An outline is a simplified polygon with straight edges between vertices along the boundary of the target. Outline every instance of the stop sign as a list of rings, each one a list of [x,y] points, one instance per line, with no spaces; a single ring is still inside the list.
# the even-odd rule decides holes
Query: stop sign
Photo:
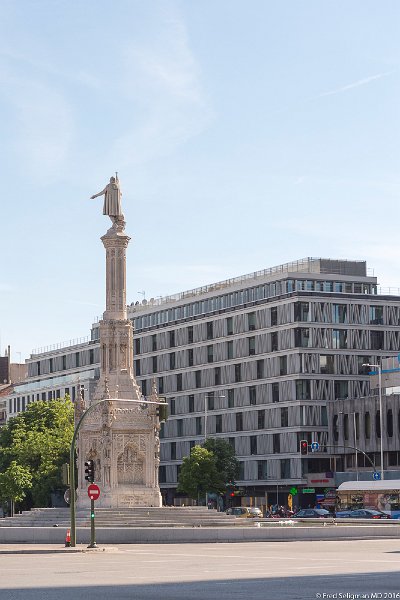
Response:
[[[91,500],[97,500],[100,496],[100,488],[95,484],[90,484],[87,489],[87,491],[88,495]]]

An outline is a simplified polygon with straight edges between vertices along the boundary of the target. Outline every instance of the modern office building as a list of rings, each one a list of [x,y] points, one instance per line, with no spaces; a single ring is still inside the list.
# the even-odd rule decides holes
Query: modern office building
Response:
[[[156,380],[159,393],[168,399],[170,415],[162,430],[160,486],[168,502],[172,502],[175,495],[180,464],[192,447],[210,436],[226,439],[234,447],[241,466],[238,487],[259,504],[275,502],[286,503],[289,490],[298,491],[294,504],[306,504],[310,501],[300,491],[313,488],[317,491],[334,485],[334,453],[330,451],[327,405],[333,402],[369,396],[369,370],[364,363],[376,364],[383,356],[397,356],[400,348],[400,296],[382,293],[364,261],[307,258],[167,297],[129,305],[128,314],[134,324],[134,347],[135,373],[144,395],[150,394],[152,379]],[[98,325],[94,323],[90,342],[34,354],[28,361],[29,373],[24,402],[71,393],[72,400],[78,386],[83,383],[91,395],[99,361]],[[300,455],[300,440],[325,446],[326,452]],[[23,409],[21,390],[8,399],[11,415]]]
[[[7,417],[9,418],[25,410],[29,403],[40,400],[49,400],[63,397],[68,394],[74,402],[81,390],[84,396],[90,397],[94,389],[99,373],[99,343],[84,337],[78,340],[74,340],[49,347],[41,348],[33,351],[30,357],[26,362],[28,373],[25,381],[13,386],[13,392],[4,398],[7,406]]]
[[[334,485],[330,452],[301,455],[299,450],[300,440],[329,446],[327,404],[333,400],[367,396],[369,392],[369,370],[363,364],[377,362],[383,356],[395,355],[399,352],[400,297],[378,294],[377,278],[367,275],[366,262],[308,258],[150,302],[130,306],[130,315],[135,325],[135,365],[137,378],[145,395],[149,392],[152,377],[156,378],[159,392],[168,398],[171,413],[163,431],[160,482],[170,501],[175,493],[180,463],[194,445],[203,442],[206,436],[222,437],[231,443],[241,464],[241,473],[238,485],[259,503],[269,494],[269,501],[278,495],[282,503],[290,489],[298,489],[297,505],[307,503],[299,492],[305,488],[323,489]]]

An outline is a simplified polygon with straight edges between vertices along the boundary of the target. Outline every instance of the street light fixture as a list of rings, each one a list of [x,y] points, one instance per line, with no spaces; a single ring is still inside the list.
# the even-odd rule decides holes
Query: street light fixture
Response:
[[[381,479],[384,480],[384,475],[383,452],[383,424],[382,401],[382,369],[381,365],[376,364],[364,363],[362,366],[377,368],[378,370],[378,378],[379,396],[380,418],[380,445],[381,467]]]

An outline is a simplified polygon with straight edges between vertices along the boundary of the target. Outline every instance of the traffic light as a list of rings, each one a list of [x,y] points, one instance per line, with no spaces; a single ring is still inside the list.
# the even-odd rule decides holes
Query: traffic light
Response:
[[[301,440],[300,443],[300,453],[302,456],[307,455],[308,455],[308,441],[306,440]]]
[[[89,460],[85,462],[85,478],[88,482],[93,483],[94,481],[94,477],[95,467],[94,462],[93,460]]]

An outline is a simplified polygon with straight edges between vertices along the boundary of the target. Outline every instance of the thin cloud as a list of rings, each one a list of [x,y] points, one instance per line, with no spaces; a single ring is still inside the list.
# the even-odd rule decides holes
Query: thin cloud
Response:
[[[352,83],[330,91],[322,93],[317,96],[318,98],[339,94],[361,86],[368,84],[372,82],[383,78],[393,73],[395,71],[390,71],[371,76],[366,78],[364,78]]]

